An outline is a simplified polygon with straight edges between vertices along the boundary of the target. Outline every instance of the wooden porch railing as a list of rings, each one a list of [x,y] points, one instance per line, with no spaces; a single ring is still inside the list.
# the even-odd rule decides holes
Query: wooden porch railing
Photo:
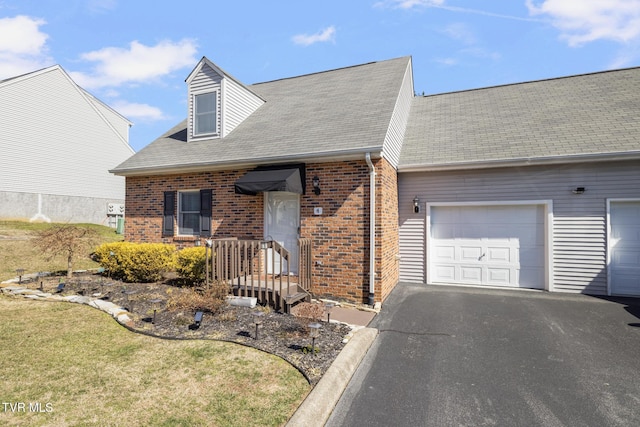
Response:
[[[310,298],[312,280],[311,269],[311,239],[299,239],[298,275],[293,277],[290,273],[291,269],[291,253],[276,241],[244,240],[231,238],[212,240],[211,245],[210,279],[226,282],[230,287],[230,291],[239,296],[255,297],[260,304],[268,304],[279,310],[288,311],[291,305],[300,300]]]

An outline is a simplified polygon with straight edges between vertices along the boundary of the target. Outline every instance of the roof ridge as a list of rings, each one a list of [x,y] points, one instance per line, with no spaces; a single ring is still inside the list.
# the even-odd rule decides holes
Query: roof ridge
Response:
[[[490,86],[467,89],[457,90],[425,95],[417,95],[416,98],[429,98],[438,96],[462,93],[472,92],[505,87],[522,85],[567,79],[588,76],[634,70],[640,70],[640,66],[636,66],[634,67],[630,67],[618,69],[597,71],[556,77],[545,78],[527,81],[502,84],[499,84]]]
[[[345,70],[355,68],[381,63],[393,61],[412,57],[409,55],[405,55],[407,56],[403,56],[377,61],[372,61],[364,63],[347,66],[326,70],[308,73],[295,76],[285,77],[277,79],[260,82],[252,84],[250,86],[255,86],[263,84],[267,84],[282,81],[323,74],[326,73]]]

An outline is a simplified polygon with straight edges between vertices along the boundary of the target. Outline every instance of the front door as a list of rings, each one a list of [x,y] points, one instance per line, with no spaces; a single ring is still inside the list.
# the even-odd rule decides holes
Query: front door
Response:
[[[287,192],[265,192],[265,240],[275,240],[290,252],[290,265],[281,267],[285,273],[297,274],[298,266],[298,243],[300,220],[300,198],[299,194]],[[272,260],[273,252],[267,251],[267,263],[270,274],[272,269]],[[280,264],[282,261],[277,254],[274,261],[276,273],[280,271]]]

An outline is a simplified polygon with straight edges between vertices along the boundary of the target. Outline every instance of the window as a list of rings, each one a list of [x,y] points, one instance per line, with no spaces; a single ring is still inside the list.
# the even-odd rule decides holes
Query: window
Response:
[[[178,219],[178,233],[181,235],[200,235],[200,191],[186,191],[184,192],[179,192]]]
[[[195,95],[194,100],[194,135],[213,134],[217,133],[217,92],[211,92],[209,93]]]
[[[165,237],[172,237],[176,234],[174,227],[177,222],[178,228],[178,235],[206,236],[211,236],[212,230],[212,202],[213,192],[210,188],[201,190],[179,191],[164,191],[163,222],[162,235]]]

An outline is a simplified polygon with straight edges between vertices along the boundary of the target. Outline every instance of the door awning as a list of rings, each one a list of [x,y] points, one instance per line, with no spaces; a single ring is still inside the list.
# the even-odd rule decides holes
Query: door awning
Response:
[[[235,193],[242,194],[255,195],[260,192],[277,191],[283,191],[301,194],[304,194],[304,188],[301,170],[299,167],[288,167],[286,168],[255,170],[248,172],[235,182]]]

